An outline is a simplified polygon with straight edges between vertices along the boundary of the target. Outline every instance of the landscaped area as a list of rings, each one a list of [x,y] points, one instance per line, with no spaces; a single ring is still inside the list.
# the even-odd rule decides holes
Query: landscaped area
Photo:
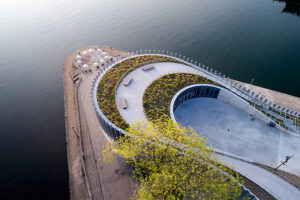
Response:
[[[144,94],[143,99],[143,104],[144,110],[146,115],[149,120],[153,120],[160,116],[165,115],[170,115],[169,111],[171,101],[174,96],[178,91],[187,86],[195,84],[211,84],[218,85],[218,84],[208,79],[195,74],[185,73],[172,73],[174,74],[169,74],[162,77],[156,80],[149,86]]]
[[[125,130],[129,126],[123,119],[119,113],[115,100],[115,93],[119,83],[122,79],[127,74],[131,71],[141,66],[153,63],[164,62],[168,62],[181,63],[176,59],[164,56],[156,55],[143,55],[145,56],[140,56],[127,59],[117,64],[107,71],[101,79],[98,86],[97,91],[97,98],[99,106],[104,115],[113,123],[117,126]]]

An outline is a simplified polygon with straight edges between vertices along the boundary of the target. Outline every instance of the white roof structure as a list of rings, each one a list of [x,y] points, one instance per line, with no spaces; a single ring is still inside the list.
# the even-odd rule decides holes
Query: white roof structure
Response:
[[[89,49],[88,52],[90,53],[92,53],[96,50],[92,49]]]
[[[83,51],[81,54],[84,56],[88,55],[88,52],[87,51]]]
[[[82,56],[78,55],[75,57],[77,60],[81,60],[82,58]]]
[[[89,66],[86,64],[85,64],[81,67],[86,68]]]

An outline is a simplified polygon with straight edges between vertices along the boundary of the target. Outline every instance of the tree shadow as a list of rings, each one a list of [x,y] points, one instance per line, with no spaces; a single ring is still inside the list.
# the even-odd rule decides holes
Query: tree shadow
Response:
[[[272,1],[285,2],[285,6],[283,10],[282,9],[282,13],[289,13],[297,16],[300,17],[300,1],[298,0],[274,0]]]

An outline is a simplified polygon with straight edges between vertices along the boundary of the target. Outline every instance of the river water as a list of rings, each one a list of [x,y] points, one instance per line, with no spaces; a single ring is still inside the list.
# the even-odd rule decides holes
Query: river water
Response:
[[[211,67],[235,79],[249,83],[254,77],[254,84],[294,95],[300,96],[299,78],[300,74],[300,18],[294,14],[282,12],[286,4],[269,0],[166,0],[162,1],[156,0],[149,1],[143,0],[103,0],[99,1],[89,0],[81,1],[67,0],[63,1],[43,0],[1,0],[0,5],[0,168],[0,199],[68,199],[68,176],[65,144],[62,78],[62,66],[65,58],[74,50],[89,45],[106,45],[125,50],[162,49],[180,53]]]

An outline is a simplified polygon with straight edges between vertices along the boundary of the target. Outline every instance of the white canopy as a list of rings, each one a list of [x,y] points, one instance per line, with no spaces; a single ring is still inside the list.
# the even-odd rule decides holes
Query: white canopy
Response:
[[[87,51],[83,51],[81,54],[84,56],[88,55],[88,52]]]
[[[88,52],[90,53],[92,53],[96,50],[92,49],[89,49]]]
[[[76,58],[78,60],[82,59],[82,56],[78,55],[74,58]]]

